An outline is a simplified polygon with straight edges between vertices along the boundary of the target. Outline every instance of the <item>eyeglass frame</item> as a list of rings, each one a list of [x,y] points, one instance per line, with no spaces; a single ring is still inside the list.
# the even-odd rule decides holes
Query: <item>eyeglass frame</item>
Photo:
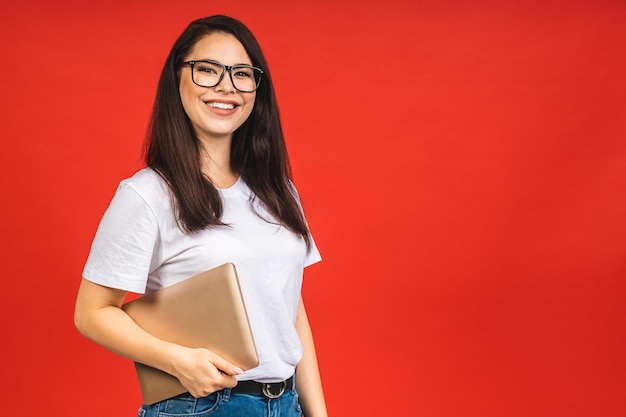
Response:
[[[224,75],[228,70],[230,80],[234,88],[238,91],[244,93],[248,93],[255,92],[258,88],[262,78],[264,71],[260,68],[254,66],[242,64],[230,65],[226,65],[217,61],[209,60],[194,60],[186,61],[182,62],[182,65],[188,65],[191,69],[191,74],[192,82],[196,85],[200,87],[207,88],[212,88],[217,86],[223,81]],[[194,65],[197,63],[207,63],[217,65],[223,68],[222,72],[218,80],[215,84],[211,86],[207,86],[201,85],[196,82],[194,78]],[[256,89],[250,91],[244,91],[237,88],[233,79],[232,71],[234,67],[236,69],[240,68],[244,68],[251,69],[259,71],[258,81],[255,76]]]

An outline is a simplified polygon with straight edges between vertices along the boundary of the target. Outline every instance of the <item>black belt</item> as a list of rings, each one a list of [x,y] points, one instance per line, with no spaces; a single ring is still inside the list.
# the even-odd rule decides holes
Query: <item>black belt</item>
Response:
[[[268,398],[273,399],[278,398],[293,388],[293,377],[292,377],[284,381],[272,383],[264,383],[251,380],[245,381],[239,381],[236,387],[232,388],[231,391],[234,394],[261,394]]]

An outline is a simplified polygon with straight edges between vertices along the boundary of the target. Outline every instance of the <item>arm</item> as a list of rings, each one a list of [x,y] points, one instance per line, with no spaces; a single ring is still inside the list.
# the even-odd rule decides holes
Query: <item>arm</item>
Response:
[[[233,387],[237,383],[234,375],[242,373],[242,371],[207,349],[192,349],[164,341],[153,336],[141,329],[121,308],[126,295],[125,291],[99,285],[82,278],[76,302],[74,320],[77,328],[81,334],[115,353],[132,360],[160,369],[177,377],[185,388],[193,395],[197,397],[205,396],[224,387]]]
[[[296,369],[297,376],[296,381],[296,386],[305,417],[327,417],[327,413],[316,354],[311,330],[303,301],[301,296],[296,319],[296,329],[304,349],[303,356]]]

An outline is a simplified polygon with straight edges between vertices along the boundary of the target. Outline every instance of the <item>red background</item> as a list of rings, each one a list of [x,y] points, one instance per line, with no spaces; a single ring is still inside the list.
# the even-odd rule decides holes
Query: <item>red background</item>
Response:
[[[140,148],[161,66],[176,37],[192,19],[215,13],[231,14],[247,23],[259,38],[272,69],[297,184],[324,261],[308,270],[304,290],[317,344],[331,416],[626,416],[625,304],[626,248],[626,6],[623,1],[322,1],[307,3],[295,1],[109,1],[105,2],[4,0],[0,6],[1,181],[2,329],[3,415],[134,415],[140,401],[132,365],[79,336],[72,324],[73,301],[92,237],[118,182],[140,168]]]

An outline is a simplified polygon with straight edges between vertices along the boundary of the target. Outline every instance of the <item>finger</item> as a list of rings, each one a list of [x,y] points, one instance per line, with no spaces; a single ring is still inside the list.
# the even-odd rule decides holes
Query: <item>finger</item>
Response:
[[[214,354],[211,361],[214,366],[222,372],[230,376],[239,375],[243,374],[245,372],[238,367],[215,354]]]
[[[236,378],[233,376],[225,374],[223,374],[223,379],[220,385],[222,385],[224,389],[225,388],[232,388],[236,386],[238,382]]]
[[[238,382],[235,377],[222,373],[220,373],[218,377],[213,379],[211,382],[207,382],[206,384],[198,385],[197,384],[191,387],[187,387],[191,395],[196,398],[200,398],[208,396],[214,392],[219,391],[225,388],[232,388],[236,386]]]

